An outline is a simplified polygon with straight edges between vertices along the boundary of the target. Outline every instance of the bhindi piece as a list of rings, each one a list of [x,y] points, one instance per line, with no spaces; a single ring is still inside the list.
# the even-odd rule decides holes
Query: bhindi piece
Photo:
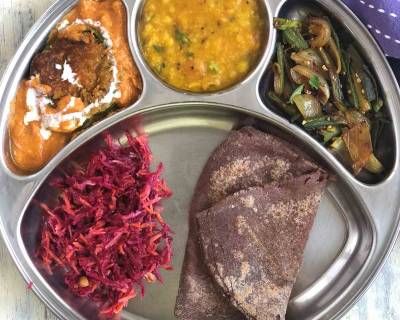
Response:
[[[370,101],[375,112],[379,112],[380,110],[383,106],[383,101],[379,96],[379,91],[378,86],[376,80],[374,76],[371,72],[369,68],[365,65],[364,66],[364,71],[372,82],[373,87],[375,95],[375,99],[370,100]]]
[[[325,128],[320,130],[320,134],[322,135],[323,139],[323,143],[326,144],[330,142],[333,138],[340,136],[342,131],[341,130],[339,126],[329,126]]]
[[[319,117],[312,119],[303,121],[303,127],[308,130],[319,129],[324,128],[328,126],[335,126],[339,124],[336,121],[332,120],[328,117]]]
[[[358,98],[359,108],[363,113],[367,112],[371,110],[371,105],[368,100],[366,96],[366,92],[365,83],[363,83],[363,79],[364,69],[365,64],[363,60],[358,52],[352,44],[348,47],[347,51],[350,58],[350,71],[351,75],[354,85],[355,92]]]
[[[309,48],[309,46],[307,42],[303,37],[298,29],[290,28],[292,29],[287,29],[282,31],[283,38],[284,42],[291,46],[292,47],[296,50],[301,50]]]
[[[335,67],[332,62],[331,58],[324,48],[320,48],[320,53],[323,60],[328,69],[331,82],[332,86],[332,89],[334,100],[339,103],[342,103],[344,99],[344,96],[342,91],[342,87],[340,79],[338,75],[335,71]]]
[[[286,113],[290,116],[292,117],[297,115],[299,114],[297,110],[294,106],[288,104],[279,98],[273,91],[269,91],[268,94],[269,99],[270,99]]]
[[[363,69],[363,67],[365,64],[363,60],[357,50],[352,43],[351,43],[347,49],[347,53],[349,57],[351,60],[351,64],[353,68],[356,72],[361,72]]]
[[[374,84],[372,79],[370,76],[370,74],[365,71],[365,68],[364,70],[361,74],[361,78],[363,86],[365,93],[365,98],[370,102],[372,102],[376,100],[377,99],[377,95],[376,93]],[[366,66],[363,67],[366,68]]]
[[[357,96],[359,104],[359,108],[361,112],[365,113],[371,110],[371,106],[369,102],[366,98],[365,95],[365,91],[363,87],[361,78],[359,74],[354,70],[353,69],[351,65],[350,70],[351,76],[353,81],[355,92]]]
[[[285,88],[285,68],[283,54],[283,46],[279,41],[276,53],[278,63],[274,63],[274,90],[276,94],[280,97],[282,96],[284,88]]]
[[[342,64],[340,52],[333,38],[331,37],[328,42],[328,43],[325,47],[328,49],[329,53],[331,56],[335,61],[335,72],[337,75],[341,74],[342,66]]]
[[[335,101],[334,104],[339,111],[343,112],[347,111],[347,109],[346,105],[342,102]]]
[[[350,99],[350,102],[355,109],[359,109],[360,108],[359,103],[358,96],[357,96],[355,88],[350,70],[350,57],[346,54],[344,57],[346,65],[346,67],[348,71],[346,75],[347,85],[348,91],[348,95]]]
[[[279,18],[274,18],[273,23],[274,21],[274,27],[279,30],[285,30],[293,28],[301,28],[302,24],[302,21],[300,20],[291,19]]]
[[[371,128],[371,137],[373,148],[375,151],[378,141],[382,134],[385,126],[388,122],[389,123],[391,122],[384,118],[377,118],[372,121]]]
[[[330,76],[332,84],[332,89],[334,100],[339,103],[342,103],[344,99],[341,82],[339,76],[332,71],[329,71]]]
[[[328,22],[330,26],[331,30],[331,33],[337,47],[340,58],[341,64],[341,74],[344,75],[348,72],[346,64],[344,60],[343,53],[339,37],[335,30],[332,23],[330,19],[326,16],[325,18]]]
[[[285,76],[286,84],[290,84],[289,85],[292,91],[296,88],[294,87],[296,87],[291,78],[291,75],[290,70],[292,66],[291,61],[289,57],[288,52],[284,50],[283,55],[285,71]]]

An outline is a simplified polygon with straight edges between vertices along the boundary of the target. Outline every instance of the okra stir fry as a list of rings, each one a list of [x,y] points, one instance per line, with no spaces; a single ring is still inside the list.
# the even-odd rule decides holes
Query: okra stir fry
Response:
[[[291,122],[296,123],[330,149],[347,165],[352,167],[356,176],[363,168],[375,174],[381,174],[384,170],[383,166],[374,153],[385,125],[389,122],[382,111],[384,104],[381,98],[376,80],[368,67],[353,44],[344,45],[327,17],[320,17],[310,16],[303,20],[297,20],[278,18],[274,18],[274,25],[279,32],[277,47],[276,60],[272,67],[273,75],[273,87],[268,93],[269,100],[290,117]]]

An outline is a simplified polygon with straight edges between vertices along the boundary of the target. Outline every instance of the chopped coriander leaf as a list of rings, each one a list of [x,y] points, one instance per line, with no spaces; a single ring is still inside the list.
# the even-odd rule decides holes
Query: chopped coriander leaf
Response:
[[[176,27],[175,30],[175,38],[182,46],[185,45],[190,45],[191,42],[187,34],[183,32],[183,31],[178,28],[180,27]]]
[[[85,30],[82,32],[86,35],[90,35],[89,34],[93,35],[94,38],[96,42],[104,45],[104,47],[107,47],[107,44],[104,37],[103,36],[96,28],[92,28]]]
[[[187,52],[185,53],[186,57],[191,58],[195,57],[194,56],[194,53],[192,52]]]
[[[208,63],[208,69],[211,73],[216,74],[218,74],[220,71],[219,65],[215,62],[212,61]]]
[[[158,67],[157,71],[160,75],[161,74],[163,70],[166,66],[166,65],[163,61]]]
[[[299,86],[295,89],[290,97],[289,102],[292,103],[293,103],[293,98],[298,95],[301,95],[304,89],[304,85],[301,85]]]
[[[318,76],[314,74],[309,81],[310,86],[314,89],[317,90],[319,89],[320,83],[319,78]]]
[[[97,42],[103,44],[105,47],[106,45],[106,44],[105,40],[103,36],[98,30],[93,28],[92,31],[92,33],[95,38]]]
[[[157,44],[154,44],[153,47],[155,51],[159,53],[163,53],[165,51],[165,47]]]

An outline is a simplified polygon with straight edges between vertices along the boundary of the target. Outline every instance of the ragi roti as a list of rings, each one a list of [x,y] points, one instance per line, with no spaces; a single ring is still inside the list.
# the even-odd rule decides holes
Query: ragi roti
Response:
[[[231,303],[250,319],[267,320],[285,319],[285,315],[290,295],[303,259],[304,250],[320,200],[322,191],[326,183],[326,174],[320,171],[294,178],[288,183],[272,183],[263,187],[253,187],[238,192],[228,197],[209,209],[197,214],[200,240],[206,264],[214,280],[222,289],[226,297],[230,299]]]
[[[198,243],[199,239],[196,218],[197,213],[209,208],[231,194],[250,187],[262,186],[273,181],[287,181],[295,177],[318,171],[319,167],[306,155],[300,149],[273,135],[262,132],[251,127],[245,127],[237,131],[232,131],[221,145],[213,152],[205,166],[197,184],[193,197],[189,217],[189,233],[180,282],[179,290],[175,308],[175,314],[178,319],[185,320],[209,319],[218,320],[226,320],[245,319],[244,315],[231,305],[225,297],[219,287],[215,285],[207,269]]]

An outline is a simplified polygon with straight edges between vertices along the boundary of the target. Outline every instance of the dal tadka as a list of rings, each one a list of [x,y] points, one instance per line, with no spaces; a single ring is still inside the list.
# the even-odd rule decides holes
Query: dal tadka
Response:
[[[290,295],[302,262],[305,247],[321,197],[321,193],[326,183],[326,174],[322,171],[317,171],[310,174],[297,177],[283,184],[271,183],[263,187],[255,187],[240,191],[228,197],[209,209],[197,215],[200,238],[206,264],[213,278],[233,304],[237,308],[249,319],[268,320],[284,319]]]
[[[76,131],[91,124],[94,115],[104,115],[118,108],[123,108],[132,104],[139,96],[142,86],[140,75],[134,63],[128,44],[126,26],[127,19],[125,6],[121,0],[96,1],[92,0],[80,0],[78,4],[63,18],[51,32],[45,48],[33,58],[30,70],[30,78],[22,81],[11,107],[9,119],[9,128],[11,157],[17,169],[27,173],[35,172],[44,166],[72,137]]]
[[[194,92],[206,92],[224,89],[241,81],[253,68],[259,59],[263,44],[266,43],[266,28],[262,9],[258,0],[226,0],[222,1],[174,0],[167,1],[147,0],[144,5],[139,27],[141,47],[145,58],[151,69],[163,80],[174,87]]]
[[[290,181],[296,177],[312,173],[320,170],[319,166],[315,163],[297,147],[273,135],[262,132],[251,127],[245,127],[237,131],[232,131],[221,145],[213,152],[204,168],[197,184],[191,205],[189,217],[189,234],[175,309],[175,313],[178,319],[184,320],[209,319],[217,320],[240,319],[245,319],[244,315],[235,308],[223,295],[221,289],[215,285],[203,260],[199,239],[196,217],[197,213],[208,209],[235,192],[253,187],[261,187],[272,182],[279,182]]]

